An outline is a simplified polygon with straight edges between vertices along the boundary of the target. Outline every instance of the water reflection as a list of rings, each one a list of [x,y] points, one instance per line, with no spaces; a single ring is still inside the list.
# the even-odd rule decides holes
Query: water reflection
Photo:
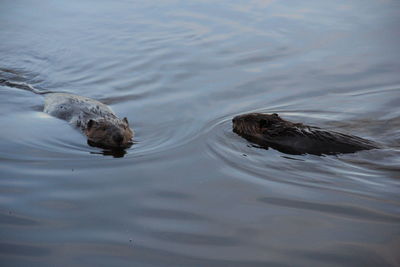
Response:
[[[120,158],[124,157],[127,153],[125,149],[110,149],[108,150],[103,150],[100,152],[91,152],[89,153],[94,154],[106,156],[111,156],[115,158]],[[90,146],[89,142],[88,143]]]

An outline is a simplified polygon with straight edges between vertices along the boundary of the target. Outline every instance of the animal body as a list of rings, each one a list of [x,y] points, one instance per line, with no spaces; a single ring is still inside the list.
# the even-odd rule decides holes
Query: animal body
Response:
[[[298,123],[294,123],[283,119],[276,114],[251,113],[237,116],[233,118],[233,131],[247,140],[258,145],[263,148],[271,147],[281,152],[291,154],[312,154],[316,155],[329,154],[352,153],[358,151],[379,148],[380,146],[374,142],[355,136],[327,130]]]
[[[31,86],[26,84],[11,82],[0,78],[0,84],[8,86],[31,91],[37,94],[45,95],[44,107],[43,111],[53,116],[67,121],[72,125],[80,129],[87,137],[90,145],[104,148],[115,149],[122,149],[131,146],[134,133],[130,127],[127,118],[120,119],[108,106],[96,100],[85,97],[67,93],[61,93],[44,91],[39,91]]]

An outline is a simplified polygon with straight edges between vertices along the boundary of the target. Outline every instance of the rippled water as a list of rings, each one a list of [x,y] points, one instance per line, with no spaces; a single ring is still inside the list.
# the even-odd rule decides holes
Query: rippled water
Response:
[[[120,156],[87,145],[85,137],[66,123],[42,113],[43,98],[30,92],[0,85],[0,260],[3,266],[388,266],[400,265],[400,34],[400,5],[398,1],[276,1],[270,0],[232,1],[31,1],[3,0],[0,5],[0,78],[24,82],[41,89],[64,91],[97,99],[109,105],[118,115],[128,117],[136,133],[136,144]],[[367,138],[384,145],[382,149],[335,156],[291,155],[255,147],[232,132],[232,116],[253,111],[279,113],[283,118]]]

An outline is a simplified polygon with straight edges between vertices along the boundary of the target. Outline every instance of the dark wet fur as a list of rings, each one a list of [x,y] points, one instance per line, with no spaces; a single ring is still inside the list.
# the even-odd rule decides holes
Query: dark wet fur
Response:
[[[85,133],[88,138],[88,143],[89,145],[107,149],[119,150],[131,147],[133,134],[129,127],[127,119],[120,120],[116,118],[112,120],[103,119],[95,120],[90,119],[83,127]],[[120,124],[116,123],[120,121]]]
[[[379,148],[379,145],[373,142],[356,136],[344,134],[333,131],[324,130],[317,127],[308,126],[300,123],[295,123],[282,119],[276,114],[271,114],[251,113],[237,116],[233,120],[233,131],[247,140],[264,148],[270,147],[287,154],[312,154],[316,155],[329,154],[352,153],[362,150],[366,150]]]

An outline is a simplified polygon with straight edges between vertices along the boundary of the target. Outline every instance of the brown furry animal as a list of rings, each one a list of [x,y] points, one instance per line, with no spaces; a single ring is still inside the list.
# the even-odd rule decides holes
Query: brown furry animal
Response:
[[[72,125],[80,128],[87,137],[89,145],[105,148],[116,149],[127,148],[131,146],[134,133],[130,127],[127,118],[120,119],[115,114],[108,106],[98,101],[89,98],[71,94],[45,91],[39,91],[28,84],[12,82],[0,78],[0,85],[4,85],[30,91],[38,94],[45,95],[45,102],[43,111],[53,116],[67,121]]]
[[[102,143],[105,147],[129,147],[132,143],[133,134],[133,130],[129,128],[129,124],[127,119],[125,116],[122,120],[123,123],[119,123],[115,124],[106,119],[92,120],[92,119],[87,122],[85,133],[88,138],[88,142],[93,145],[99,144],[101,146]]]
[[[51,93],[46,95],[44,108],[44,112],[61,119],[63,119],[80,128],[88,138],[88,143],[91,145],[107,148],[124,148],[128,147],[132,144],[133,132],[129,127],[129,124],[127,118],[119,119],[109,107],[98,101],[88,98],[71,94],[61,93]]]
[[[257,144],[263,148],[271,147],[281,152],[291,154],[313,154],[317,155],[326,154],[353,153],[360,150],[366,150],[379,148],[379,145],[371,141],[359,137],[326,130],[316,127],[309,126],[299,123],[294,123],[283,119],[276,114],[251,113],[233,117],[233,131],[244,138],[253,143]]]

